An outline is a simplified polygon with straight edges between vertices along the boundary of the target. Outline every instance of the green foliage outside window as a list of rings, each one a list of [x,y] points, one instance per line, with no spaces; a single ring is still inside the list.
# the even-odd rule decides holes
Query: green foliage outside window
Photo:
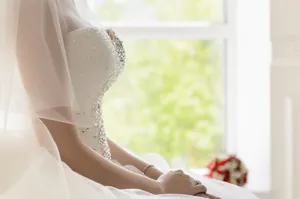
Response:
[[[129,149],[138,154],[150,153],[154,152],[163,155],[170,163],[175,158],[186,158],[188,166],[193,168],[205,166],[213,155],[222,151],[223,128],[222,123],[223,108],[222,67],[221,58],[222,42],[214,40],[151,39],[144,40],[124,41],[127,53],[127,62],[125,71],[104,97],[104,115],[106,130],[110,137]],[[175,19],[194,20],[208,19],[217,22],[221,13],[217,12],[216,5],[211,4],[212,0],[177,0],[177,6],[166,0],[138,0],[145,5],[155,8],[157,20],[171,20]],[[127,0],[111,1],[105,1],[96,8],[99,18],[106,19],[121,20],[123,16],[129,16],[124,13],[129,3],[134,1]],[[174,7],[181,8],[179,12],[173,12]],[[199,14],[198,10],[204,11]]]

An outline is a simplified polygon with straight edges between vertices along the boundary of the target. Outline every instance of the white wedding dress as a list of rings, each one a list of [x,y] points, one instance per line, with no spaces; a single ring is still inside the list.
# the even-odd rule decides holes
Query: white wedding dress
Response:
[[[0,163],[0,199],[99,199],[129,199],[160,198],[180,198],[187,199],[196,197],[180,195],[154,195],[138,190],[120,190],[110,187],[106,187],[92,181],[78,174],[52,156],[48,150],[40,148],[33,154],[27,155],[26,148],[39,147],[30,145],[30,141],[18,143],[18,139],[14,139],[14,145],[8,140],[6,141],[2,139],[0,144],[0,155],[1,161],[6,161],[10,163],[2,167]],[[78,127],[78,133],[85,144],[109,160],[111,156],[108,144],[102,116],[102,111],[101,107],[102,97],[124,68],[125,54],[122,42],[116,37],[109,35],[105,29],[97,28],[83,28],[68,33],[65,37],[65,42],[70,74],[77,102],[84,110],[77,112],[75,121],[79,124],[90,124],[83,127]],[[208,188],[208,192],[224,199],[257,199],[250,191],[225,183],[205,178],[189,172],[197,179],[198,179]],[[19,170],[12,165],[26,164],[29,166],[19,167],[27,169]],[[112,62],[112,58],[116,58],[117,62]],[[154,162],[153,163],[160,165],[160,161]],[[10,143],[6,147],[4,143]],[[5,181],[6,177],[11,180]],[[21,145],[26,142],[26,146]],[[11,175],[15,173],[15,178]]]

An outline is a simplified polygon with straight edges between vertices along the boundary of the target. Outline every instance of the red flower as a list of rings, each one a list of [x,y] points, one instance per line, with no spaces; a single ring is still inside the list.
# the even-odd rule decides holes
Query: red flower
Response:
[[[229,155],[223,158],[216,158],[211,161],[208,165],[209,172],[207,175],[208,177],[213,178],[237,185],[239,186],[243,186],[247,183],[248,171],[240,159],[239,159],[234,155]]]

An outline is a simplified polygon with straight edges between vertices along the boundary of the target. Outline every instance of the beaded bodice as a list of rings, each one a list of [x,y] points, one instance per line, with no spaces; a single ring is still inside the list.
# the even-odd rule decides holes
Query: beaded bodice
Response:
[[[83,28],[68,33],[65,39],[70,74],[77,102],[79,105],[82,111],[77,112],[75,118],[78,124],[85,124],[84,127],[78,127],[78,132],[83,142],[94,150],[98,152],[106,158],[111,159],[111,156],[104,127],[101,108],[102,100],[104,94],[122,71],[124,67],[125,52],[121,41],[114,35],[108,34],[113,32],[104,29],[92,28]]]

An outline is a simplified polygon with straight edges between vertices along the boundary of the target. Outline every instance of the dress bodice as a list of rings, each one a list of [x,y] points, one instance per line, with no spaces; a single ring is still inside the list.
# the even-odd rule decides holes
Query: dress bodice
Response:
[[[82,111],[77,112],[75,119],[79,124],[88,124],[83,127],[78,127],[78,132],[80,137],[85,144],[101,154],[106,158],[111,159],[111,156],[104,127],[101,104],[102,104],[102,99],[104,94],[122,71],[124,67],[125,52],[121,41],[115,36],[109,35],[107,30],[98,28],[83,28],[68,33],[65,39],[67,56],[68,60],[70,74],[73,87],[78,105]]]

